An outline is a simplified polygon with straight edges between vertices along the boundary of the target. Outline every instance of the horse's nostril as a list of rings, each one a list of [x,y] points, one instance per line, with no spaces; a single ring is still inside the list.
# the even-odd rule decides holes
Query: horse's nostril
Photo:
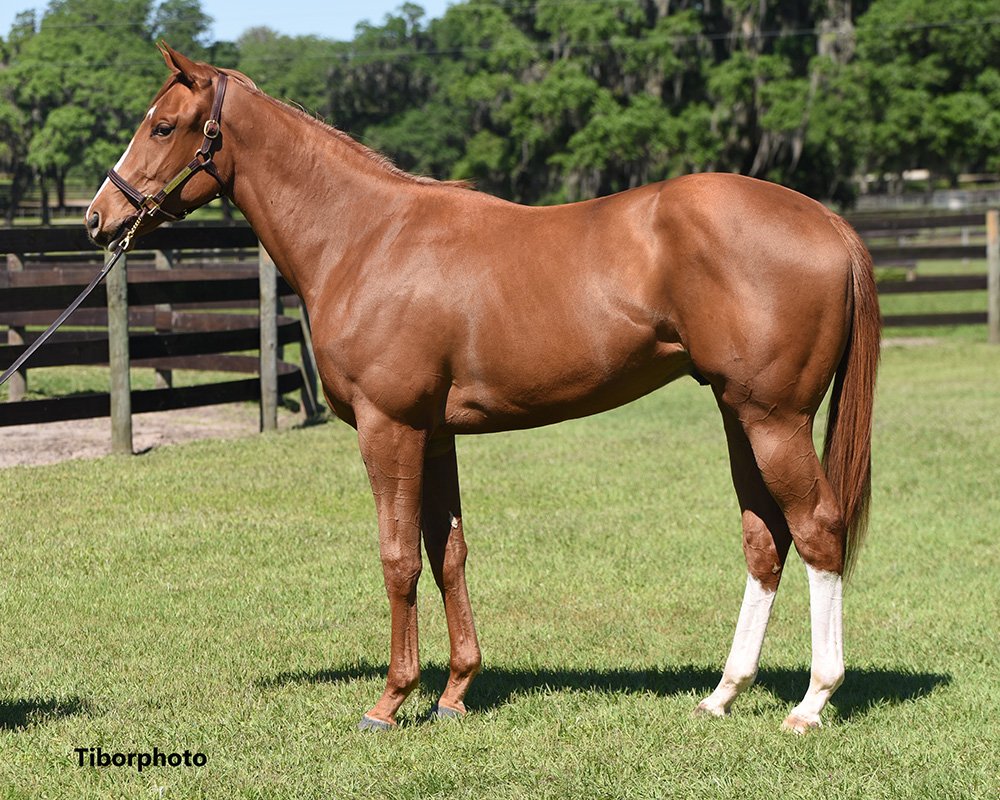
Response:
[[[90,230],[95,231],[99,228],[100,224],[100,217],[99,213],[95,211],[90,215],[88,222],[88,226]]]

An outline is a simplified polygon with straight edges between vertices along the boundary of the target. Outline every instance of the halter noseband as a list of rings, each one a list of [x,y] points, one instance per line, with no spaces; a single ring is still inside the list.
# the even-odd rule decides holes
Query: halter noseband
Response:
[[[107,175],[112,184],[121,191],[138,212],[125,221],[124,227],[128,229],[120,249],[127,250],[133,236],[144,218],[159,214],[172,221],[183,219],[191,210],[186,210],[177,215],[162,209],[162,203],[196,173],[203,169],[219,183],[221,190],[225,187],[213,161],[213,155],[220,132],[220,117],[229,76],[220,72],[217,78],[216,90],[210,117],[203,126],[204,138],[192,161],[154,195],[145,195],[127,181],[113,169],[108,170]]]

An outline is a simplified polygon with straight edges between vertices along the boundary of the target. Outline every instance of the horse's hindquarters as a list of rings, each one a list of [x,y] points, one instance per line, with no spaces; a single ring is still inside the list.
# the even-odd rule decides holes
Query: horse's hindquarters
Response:
[[[736,176],[705,176],[685,178],[665,185],[661,236],[668,242],[673,266],[665,272],[665,291],[684,344],[697,370],[707,377],[734,407],[749,403],[763,409],[784,408],[791,412],[815,413],[842,357],[850,329],[851,301],[851,256],[830,219],[829,212],[816,202],[782,187]]]

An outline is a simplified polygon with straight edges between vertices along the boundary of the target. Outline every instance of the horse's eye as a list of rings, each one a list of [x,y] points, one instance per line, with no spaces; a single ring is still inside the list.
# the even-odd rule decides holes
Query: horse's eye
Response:
[[[165,123],[160,123],[153,129],[153,135],[159,137],[164,137],[169,136],[173,131],[175,126]]]

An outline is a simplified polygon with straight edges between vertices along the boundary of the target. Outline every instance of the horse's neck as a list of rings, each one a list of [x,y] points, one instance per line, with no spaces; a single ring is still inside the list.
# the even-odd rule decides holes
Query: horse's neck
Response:
[[[323,283],[330,269],[347,269],[352,259],[352,243],[369,235],[407,201],[406,182],[359,148],[303,114],[263,96],[240,91],[240,105],[229,115],[234,159],[233,203],[242,211],[284,277],[307,303]]]

